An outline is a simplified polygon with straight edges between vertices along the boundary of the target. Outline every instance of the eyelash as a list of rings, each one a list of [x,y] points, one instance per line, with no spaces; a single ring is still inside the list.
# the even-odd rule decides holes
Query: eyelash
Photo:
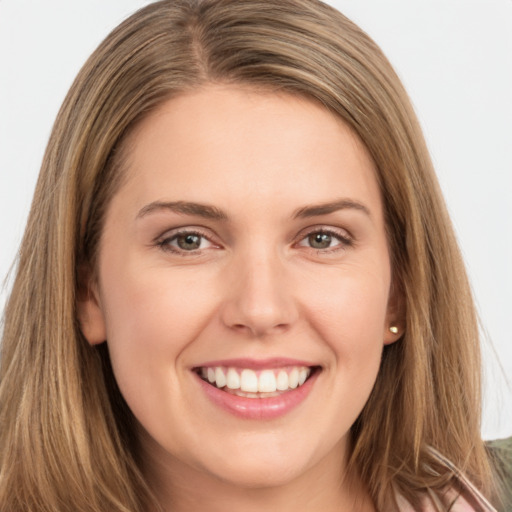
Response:
[[[305,233],[300,235],[299,244],[312,235],[327,235],[339,241],[337,245],[323,249],[316,249],[313,247],[308,247],[313,250],[316,250],[317,254],[322,255],[334,253],[348,249],[354,245],[354,239],[343,229],[343,234],[338,230],[320,227],[314,227]]]
[[[331,237],[339,242],[336,246],[317,249],[313,247],[304,245],[304,246],[316,251],[318,255],[333,253],[344,250],[353,246],[354,242],[353,238],[347,234],[343,234],[337,230],[317,227],[311,229],[305,233],[301,233],[299,240],[293,244],[299,246],[305,240],[312,235],[326,235]],[[202,251],[200,248],[188,251],[188,250],[172,247],[171,242],[176,241],[179,237],[194,236],[200,237],[201,239],[206,240],[213,245],[215,244],[208,235],[196,229],[182,229],[156,241],[156,245],[164,251],[172,253],[181,256],[201,255]]]
[[[171,246],[171,242],[176,241],[179,237],[194,236],[200,237],[201,239],[206,240],[212,244],[215,245],[209,236],[197,229],[183,229],[173,233],[169,236],[165,236],[165,237],[157,240],[155,244],[164,251],[169,252],[181,256],[199,255],[202,251],[201,248],[189,251],[182,249]]]

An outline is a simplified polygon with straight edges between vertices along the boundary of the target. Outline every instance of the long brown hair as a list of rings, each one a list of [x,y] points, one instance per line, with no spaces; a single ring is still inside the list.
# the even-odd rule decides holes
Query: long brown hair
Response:
[[[104,346],[91,347],[82,336],[76,314],[82,268],[94,266],[106,207],[122,181],[126,136],[142,118],[171,96],[213,82],[241,84],[309,97],[337,115],[359,135],[374,159],[384,205],[395,285],[403,297],[405,333],[400,341],[385,348],[381,368],[370,399],[352,429],[351,468],[362,477],[379,511],[395,508],[395,493],[400,493],[418,508],[423,496],[430,496],[442,511],[442,494],[454,476],[428,449],[433,446],[463,472],[485,493],[493,493],[489,465],[480,434],[480,359],[477,321],[465,270],[418,122],[400,81],[376,44],[360,29],[335,10],[316,0],[164,0],[143,8],[116,28],[91,56],[79,74],[61,107],[46,151],[18,261],[17,274],[6,309],[0,369],[0,510],[59,511],[145,511],[154,505],[141,471],[131,414],[118,391]]]

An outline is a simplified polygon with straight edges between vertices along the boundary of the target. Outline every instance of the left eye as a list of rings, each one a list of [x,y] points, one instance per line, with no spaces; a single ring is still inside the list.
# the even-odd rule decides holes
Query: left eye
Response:
[[[340,235],[334,233],[322,231],[316,231],[309,234],[299,242],[298,246],[308,247],[319,250],[328,249],[336,247],[342,245],[348,245],[350,240]]]
[[[198,233],[179,233],[162,241],[160,245],[171,250],[189,252],[208,248],[213,244],[204,236]]]

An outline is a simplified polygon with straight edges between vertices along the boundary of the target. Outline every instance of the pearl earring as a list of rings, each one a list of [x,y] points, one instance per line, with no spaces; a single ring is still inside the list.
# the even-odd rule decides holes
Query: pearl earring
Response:
[[[389,329],[390,332],[394,334],[398,334],[398,327],[394,326],[390,326]]]

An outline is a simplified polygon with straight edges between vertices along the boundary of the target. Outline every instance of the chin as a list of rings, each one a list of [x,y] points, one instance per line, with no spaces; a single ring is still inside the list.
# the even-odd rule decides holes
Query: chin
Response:
[[[202,470],[227,484],[242,488],[253,489],[273,488],[283,486],[300,479],[302,475],[308,474],[322,459],[330,459],[320,455],[325,451],[331,451],[325,446],[318,446],[313,443],[308,447],[303,439],[297,439],[289,432],[289,438],[277,440],[274,436],[254,437],[250,435],[245,436],[244,442],[235,443],[230,446],[217,447],[208,453],[202,452],[202,460],[196,455],[195,460],[202,466]]]
[[[227,484],[237,487],[247,489],[260,489],[280,487],[285,486],[299,477],[299,475],[305,472],[305,468],[290,464],[290,461],[280,463],[276,462],[248,460],[232,464],[222,464],[222,467],[216,467],[215,476]]]

